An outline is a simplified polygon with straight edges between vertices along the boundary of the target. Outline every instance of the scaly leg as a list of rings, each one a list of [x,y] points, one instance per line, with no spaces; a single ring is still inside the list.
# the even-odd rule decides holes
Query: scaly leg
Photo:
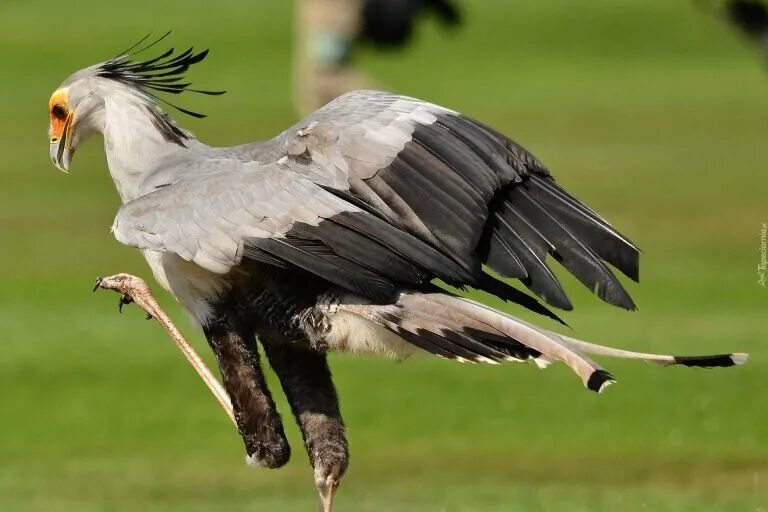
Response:
[[[100,289],[112,290],[121,294],[118,311],[122,312],[122,306],[134,302],[148,314],[148,318],[153,318],[157,320],[168,334],[219,402],[230,419],[236,424],[231,401],[226,391],[194,349],[189,344],[167,315],[160,307],[146,282],[141,278],[125,273],[122,273],[103,278],[97,278],[93,291]]]

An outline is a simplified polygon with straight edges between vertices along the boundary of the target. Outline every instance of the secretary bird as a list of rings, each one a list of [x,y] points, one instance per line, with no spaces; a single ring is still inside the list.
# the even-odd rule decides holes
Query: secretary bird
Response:
[[[636,353],[595,345],[550,332],[439,287],[436,279],[460,289],[479,289],[553,319],[560,319],[538,300],[495,276],[517,279],[546,304],[569,311],[573,306],[548,264],[549,255],[605,302],[631,311],[636,306],[609,266],[638,281],[639,249],[596,213],[559,186],[544,165],[519,145],[492,128],[449,109],[412,98],[382,92],[358,91],[343,95],[271,140],[223,148],[207,146],[161,111],[159,101],[195,118],[201,115],[161,100],[159,93],[221,93],[190,88],[182,75],[209,52],[169,50],[142,62],[135,56],[158,42],[137,49],[137,45],[107,61],[73,73],[50,98],[50,157],[59,170],[68,171],[75,151],[95,132],[103,135],[108,167],[123,203],[111,228],[118,241],[141,249],[157,281],[177,299],[201,327],[217,361],[250,465],[278,468],[287,462],[291,451],[260,365],[256,336],[279,379],[302,433],[324,510],[331,510],[332,497],[348,465],[348,444],[326,355],[330,351],[389,354],[398,357],[427,353],[462,362],[532,361],[542,367],[553,361],[564,361],[590,390],[600,392],[615,379],[585,354],[641,359],[664,365],[727,366],[744,363],[746,354],[683,357]]]

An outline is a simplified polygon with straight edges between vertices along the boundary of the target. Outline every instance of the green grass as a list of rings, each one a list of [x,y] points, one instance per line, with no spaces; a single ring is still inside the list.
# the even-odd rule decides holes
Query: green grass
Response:
[[[361,62],[384,87],[449,105],[499,127],[537,153],[564,185],[610,219],[643,248],[642,286],[629,285],[640,311],[629,314],[601,304],[566,276],[577,310],[565,316],[579,337],[637,349],[683,353],[740,350],[752,352],[751,364],[735,370],[699,371],[608,361],[621,382],[600,397],[588,392],[561,366],[542,372],[528,366],[478,367],[425,359],[400,363],[335,355],[332,361],[351,441],[352,465],[339,493],[339,511],[768,511],[768,428],[765,391],[768,292],[756,283],[760,224],[768,220],[767,156],[768,80],[755,53],[717,20],[696,10],[691,3],[660,0],[586,3],[478,0],[467,2],[468,25],[452,36],[427,23],[416,46],[405,55],[362,54]],[[113,55],[148,30],[175,29],[174,43],[212,47],[211,59],[192,75],[197,84],[230,90],[223,98],[189,97],[185,103],[211,114],[209,120],[182,120],[204,140],[223,146],[271,136],[294,120],[290,102],[290,2],[132,2],[129,10],[93,0],[64,4],[31,0],[0,4],[0,53],[3,57],[0,135],[0,319],[4,328],[0,354],[0,511],[18,512],[311,510],[315,503],[311,475],[295,426],[287,420],[295,457],[280,471],[246,469],[239,439],[216,404],[159,329],[133,309],[118,317],[115,295],[89,293],[94,276],[126,271],[149,276],[140,255],[116,242],[107,231],[118,205],[98,140],[76,154],[72,175],[57,173],[48,160],[45,132],[47,97],[70,72]],[[207,358],[208,350],[170,299],[162,299]]]

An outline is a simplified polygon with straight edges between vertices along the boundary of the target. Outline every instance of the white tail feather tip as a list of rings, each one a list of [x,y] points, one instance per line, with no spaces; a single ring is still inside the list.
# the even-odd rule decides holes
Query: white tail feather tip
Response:
[[[746,353],[735,353],[731,355],[731,360],[733,361],[734,365],[741,365],[745,364],[748,360],[749,355]]]
[[[599,388],[597,392],[599,394],[600,394],[609,386],[616,383],[616,381],[614,380],[606,380]]]

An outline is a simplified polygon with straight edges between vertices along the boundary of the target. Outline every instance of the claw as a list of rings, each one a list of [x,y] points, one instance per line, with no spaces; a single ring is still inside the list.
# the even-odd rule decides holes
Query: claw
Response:
[[[119,314],[120,313],[122,313],[122,309],[124,305],[130,304],[134,302],[133,299],[126,294],[120,296],[118,307]]]

